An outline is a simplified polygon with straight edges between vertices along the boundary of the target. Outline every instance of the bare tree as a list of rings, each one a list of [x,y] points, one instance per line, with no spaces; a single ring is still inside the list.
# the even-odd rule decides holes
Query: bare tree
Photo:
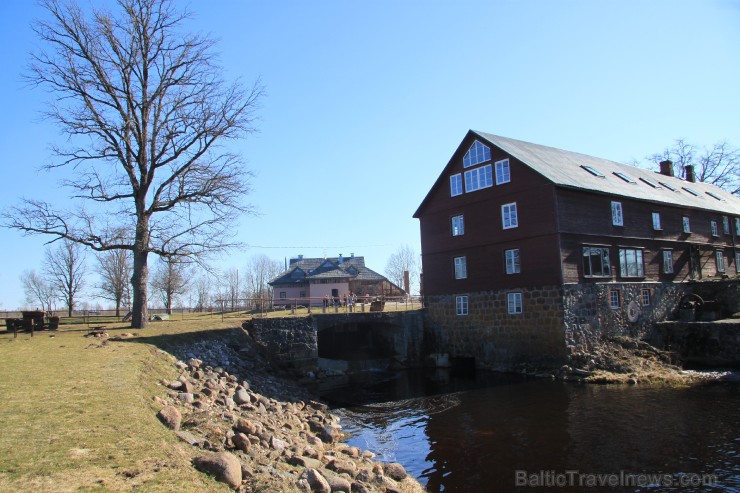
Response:
[[[199,312],[206,311],[211,305],[211,299],[212,285],[210,277],[206,274],[202,274],[196,278],[193,289],[194,299],[194,304],[192,307],[194,311]]]
[[[239,271],[235,268],[229,268],[224,274],[226,293],[227,295],[225,299],[228,303],[231,311],[235,311],[237,308],[240,292]]]
[[[410,291],[418,291],[419,265],[419,261],[416,252],[408,245],[404,245],[389,257],[385,269],[385,273],[389,280],[398,286],[403,288],[404,284],[404,272],[408,270],[410,279]]]
[[[50,284],[67,308],[68,316],[71,317],[78,297],[85,284],[84,280],[86,272],[84,249],[80,244],[65,239],[55,248],[46,249],[44,264],[45,274]]]
[[[268,282],[277,276],[283,270],[280,262],[270,258],[263,254],[252,256],[248,262],[245,271],[245,282],[246,286],[245,293],[247,298],[272,299],[272,289]]]
[[[34,30],[46,48],[33,55],[28,81],[51,91],[53,100],[45,114],[67,134],[68,147],[54,147],[55,160],[45,169],[72,167],[75,179],[63,181],[74,200],[68,211],[41,200],[27,199],[3,214],[5,226],[31,234],[43,234],[79,243],[98,251],[126,249],[132,253],[132,326],[138,328],[147,324],[148,254],[169,258],[201,259],[204,255],[233,247],[231,223],[252,209],[241,201],[248,192],[248,174],[239,157],[222,148],[221,144],[254,132],[255,110],[262,92],[259,82],[246,90],[241,83],[226,84],[212,52],[213,40],[181,31],[188,12],[176,10],[174,0],[117,0],[117,13],[95,8],[88,18],[75,1],[42,0],[51,20],[36,22]]]
[[[740,195],[740,149],[731,145],[726,141],[717,142],[710,148],[700,148],[682,139],[677,139],[672,146],[665,149],[660,153],[651,155],[646,159],[656,164],[665,160],[670,160],[678,166],[680,177],[685,178],[686,165],[694,165],[696,180],[713,184],[734,195]]]
[[[23,273],[21,277],[21,281],[23,286],[26,302],[30,305],[35,305],[47,312],[54,312],[56,298],[54,289],[50,283],[42,276],[38,274],[34,269]]]
[[[168,314],[172,314],[172,309],[179,296],[185,293],[189,278],[186,265],[170,259],[164,258],[159,263],[155,271],[151,281],[153,291],[158,294],[162,303]]]
[[[121,306],[129,307],[131,300],[131,274],[132,268],[130,250],[112,250],[101,252],[97,255],[98,263],[98,272],[100,276],[100,282],[98,286],[99,295],[103,298],[115,302],[116,317],[120,317],[120,310]]]

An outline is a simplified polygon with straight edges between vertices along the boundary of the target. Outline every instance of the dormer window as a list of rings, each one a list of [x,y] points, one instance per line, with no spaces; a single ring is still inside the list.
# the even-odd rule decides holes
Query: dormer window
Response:
[[[296,268],[291,274],[291,278],[294,279],[301,279],[305,278],[305,273],[302,269],[298,268]]]
[[[467,168],[483,162],[491,160],[490,148],[476,140],[465,155],[463,159],[463,164],[464,168]]]

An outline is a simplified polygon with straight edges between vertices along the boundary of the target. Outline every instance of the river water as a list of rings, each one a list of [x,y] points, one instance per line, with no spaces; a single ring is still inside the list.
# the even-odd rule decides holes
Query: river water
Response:
[[[399,462],[431,492],[520,492],[528,489],[545,491],[682,492],[740,492],[740,382],[733,381],[688,388],[669,388],[611,385],[588,385],[479,373],[474,376],[458,376],[448,370],[420,371],[369,374],[342,387],[323,391],[323,398],[332,403],[345,431],[353,435],[347,443],[374,451],[383,462]]]

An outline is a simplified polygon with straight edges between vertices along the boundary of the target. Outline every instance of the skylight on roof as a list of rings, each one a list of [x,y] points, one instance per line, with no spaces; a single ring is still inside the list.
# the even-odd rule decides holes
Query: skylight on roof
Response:
[[[670,190],[675,192],[676,190],[674,187],[666,183],[661,181],[662,182],[659,182],[661,185]]]
[[[585,165],[581,165],[581,169],[582,168],[591,174],[597,177],[601,177],[604,178],[604,175],[595,169],[589,166]]]
[[[613,172],[613,174],[628,183],[636,183],[632,178],[623,173],[619,172]]]
[[[646,178],[642,177],[640,177],[641,182],[642,181],[653,188],[659,188],[659,186],[657,184],[650,180]]]
[[[716,199],[717,200],[721,201],[722,199],[721,197],[717,195],[712,192],[707,191],[706,194]]]
[[[700,196],[697,192],[690,188],[686,187],[682,187],[685,191],[697,197],[701,197]]]

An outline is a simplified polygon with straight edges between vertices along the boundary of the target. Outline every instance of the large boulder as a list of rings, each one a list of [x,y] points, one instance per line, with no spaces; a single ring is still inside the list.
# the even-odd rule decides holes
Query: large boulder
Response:
[[[193,464],[195,468],[214,477],[218,481],[225,483],[235,489],[241,486],[242,478],[242,471],[241,464],[238,458],[232,454],[225,452],[216,454],[197,457],[193,459]]]
[[[397,463],[388,463],[383,465],[383,471],[385,475],[397,481],[401,481],[407,477],[408,475],[404,468],[401,464]]]

